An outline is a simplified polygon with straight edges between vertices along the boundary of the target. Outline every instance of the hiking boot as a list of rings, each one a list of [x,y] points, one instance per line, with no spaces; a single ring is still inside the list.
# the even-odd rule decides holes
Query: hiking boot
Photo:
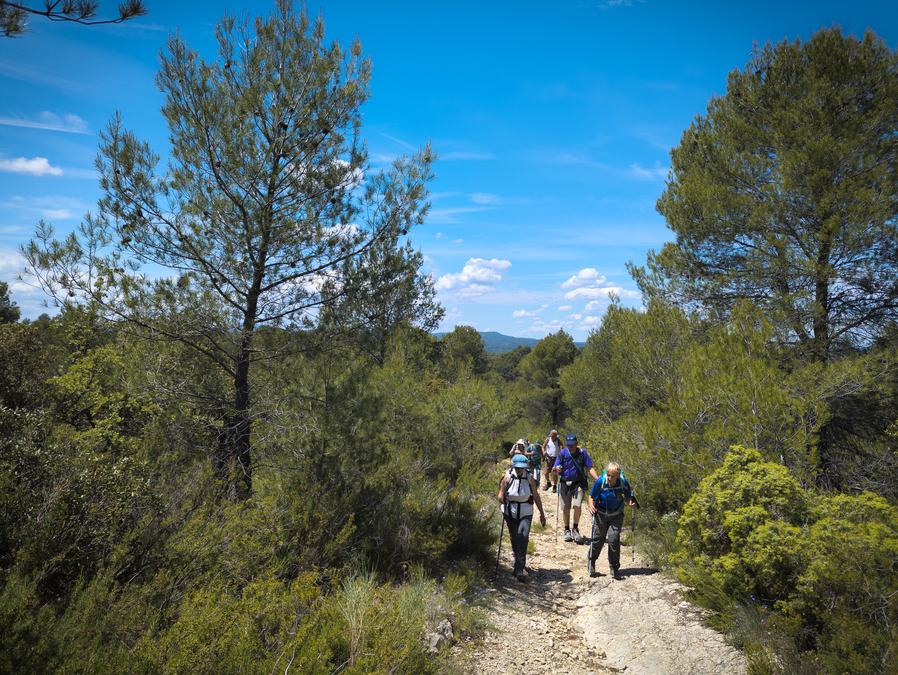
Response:
[[[573,541],[573,537],[572,536],[571,531],[568,527],[564,529],[563,539],[565,542],[569,542]]]
[[[544,491],[547,490],[551,487],[551,484],[548,482],[546,482],[543,488]]]
[[[552,487],[552,491],[553,493],[557,493],[557,485],[553,485]]]
[[[624,579],[624,576],[620,574],[619,570],[617,569],[612,569],[611,571],[611,575],[614,580],[618,580],[619,581]]]
[[[576,525],[573,529],[573,540],[578,544],[585,544],[588,540],[580,534]]]
[[[590,560],[588,564],[588,574],[590,577],[594,577],[598,576],[598,575],[595,568],[595,561]]]

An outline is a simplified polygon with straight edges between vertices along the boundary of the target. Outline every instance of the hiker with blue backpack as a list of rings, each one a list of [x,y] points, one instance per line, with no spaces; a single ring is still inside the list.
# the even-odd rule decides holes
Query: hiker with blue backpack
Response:
[[[578,528],[583,497],[588,491],[588,475],[597,480],[598,476],[591,458],[586,451],[578,446],[576,434],[566,434],[565,439],[565,446],[558,453],[552,470],[558,475],[558,491],[563,515],[564,527],[564,542],[574,541],[578,544],[586,543],[587,539],[580,534]],[[573,530],[570,526],[571,512],[573,508]]]
[[[514,563],[513,575],[521,582],[527,582],[526,559],[534,503],[539,511],[541,526],[546,526],[546,520],[538,489],[528,468],[529,461],[525,454],[521,453],[512,456],[512,466],[502,477],[499,488],[498,499],[502,505],[503,517],[510,534]]]
[[[588,558],[588,572],[591,577],[599,576],[595,568],[595,562],[599,557],[607,536],[608,542],[608,556],[609,566],[613,579],[618,580],[624,579],[619,573],[620,561],[620,536],[624,518],[624,506],[637,507],[638,503],[633,494],[628,481],[619,465],[609,461],[602,474],[595,482],[589,495],[588,506],[593,519],[592,535]]]

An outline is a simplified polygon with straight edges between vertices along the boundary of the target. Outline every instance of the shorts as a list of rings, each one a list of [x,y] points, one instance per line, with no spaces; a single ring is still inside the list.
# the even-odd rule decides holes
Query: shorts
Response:
[[[585,491],[577,481],[568,481],[560,480],[558,484],[558,492],[562,510],[572,507],[577,508],[581,507]]]

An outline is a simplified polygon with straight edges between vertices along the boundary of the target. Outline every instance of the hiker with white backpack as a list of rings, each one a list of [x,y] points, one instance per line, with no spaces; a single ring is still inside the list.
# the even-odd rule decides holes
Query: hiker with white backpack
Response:
[[[538,490],[538,487],[528,469],[529,459],[521,452],[512,456],[512,466],[503,476],[500,482],[498,499],[502,505],[503,517],[510,534],[514,563],[513,575],[521,582],[527,582],[526,561],[527,549],[533,514],[534,503],[539,511],[541,525],[545,526],[546,520]]]

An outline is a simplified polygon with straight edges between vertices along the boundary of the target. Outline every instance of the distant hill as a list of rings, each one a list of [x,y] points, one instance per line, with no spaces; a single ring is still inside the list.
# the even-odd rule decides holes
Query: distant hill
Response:
[[[509,352],[520,346],[533,347],[539,342],[539,339],[518,337],[505,335],[494,331],[479,332],[483,340],[486,352],[493,353]],[[442,338],[446,333],[436,333],[434,337]],[[578,347],[582,347],[584,343],[576,343]]]

